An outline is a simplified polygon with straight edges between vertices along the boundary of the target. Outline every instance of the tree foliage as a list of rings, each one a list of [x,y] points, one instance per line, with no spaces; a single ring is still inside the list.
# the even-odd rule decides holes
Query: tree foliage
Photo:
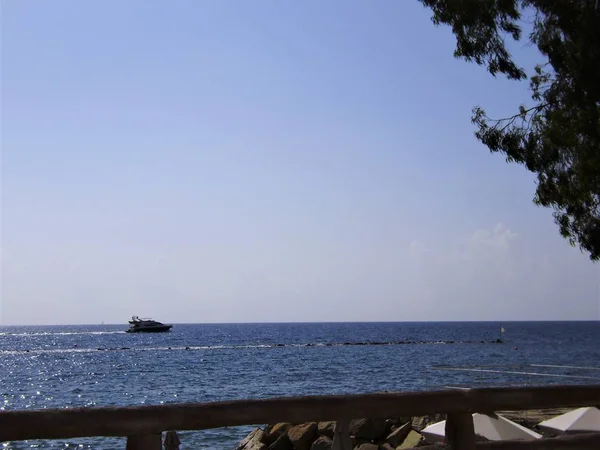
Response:
[[[513,80],[528,80],[531,92],[530,106],[520,106],[513,116],[497,120],[490,119],[482,108],[474,108],[472,121],[477,126],[476,137],[492,151],[505,154],[508,162],[521,164],[537,175],[537,187],[534,202],[541,206],[553,208],[555,219],[563,236],[589,254],[592,260],[600,260],[600,5],[598,0],[418,0],[433,11],[432,21],[438,25],[443,24],[450,25],[457,41],[455,56],[486,67],[493,76],[501,74]],[[541,60],[530,75],[516,63],[507,49],[506,42],[510,40],[521,41],[525,22],[533,25],[527,39],[540,50]]]

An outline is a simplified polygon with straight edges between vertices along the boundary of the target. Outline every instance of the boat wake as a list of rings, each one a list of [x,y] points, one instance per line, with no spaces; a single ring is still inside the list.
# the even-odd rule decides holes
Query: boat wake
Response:
[[[18,333],[4,332],[0,332],[0,336],[13,336],[22,337],[45,336],[58,336],[81,335],[103,335],[120,334],[124,334],[126,331],[74,331],[72,332],[36,332]]]

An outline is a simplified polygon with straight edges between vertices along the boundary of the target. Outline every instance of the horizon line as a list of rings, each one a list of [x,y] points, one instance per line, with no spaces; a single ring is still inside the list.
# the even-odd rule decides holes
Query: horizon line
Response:
[[[259,322],[168,322],[168,324],[177,325],[289,325],[334,324],[410,324],[421,323],[436,324],[485,323],[493,324],[512,323],[563,323],[600,322],[600,319],[536,319],[532,320],[524,319],[513,319],[511,320],[416,320],[394,321],[311,321],[307,322],[303,321],[285,321],[279,322],[275,321]],[[53,324],[4,324],[0,323],[0,327],[15,327],[22,326],[27,327],[80,326],[126,326],[127,322],[115,323],[99,323],[75,323]]]

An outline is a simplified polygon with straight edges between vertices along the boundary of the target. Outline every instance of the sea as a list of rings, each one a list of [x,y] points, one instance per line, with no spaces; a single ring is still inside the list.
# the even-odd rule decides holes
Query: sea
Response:
[[[125,333],[125,325],[29,326],[0,327],[0,410],[6,411],[60,408],[164,404],[182,402],[209,402],[225,400],[307,395],[364,393],[388,391],[417,391],[458,387],[477,387],[511,385],[542,385],[556,383],[600,384],[600,321],[588,322],[558,322],[378,323],[176,324],[171,332],[154,334]],[[252,427],[238,427],[199,431],[180,432],[181,449],[233,449]],[[109,450],[125,448],[125,438],[91,437],[65,440],[7,442],[0,445],[1,449],[42,449],[77,448]]]

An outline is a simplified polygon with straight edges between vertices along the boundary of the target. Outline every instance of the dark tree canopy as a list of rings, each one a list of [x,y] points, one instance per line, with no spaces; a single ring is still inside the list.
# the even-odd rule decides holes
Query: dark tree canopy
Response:
[[[514,116],[492,121],[479,106],[473,110],[473,123],[477,126],[476,137],[493,152],[505,153],[507,161],[521,164],[537,175],[536,204],[554,209],[554,216],[563,236],[589,254],[592,260],[600,260],[600,0],[418,0],[433,11],[433,23],[450,25],[457,41],[455,56],[485,66],[493,76],[500,74],[515,80],[528,80],[531,88],[530,105],[516,107]],[[530,75],[516,64],[504,44],[508,40],[521,40],[523,23],[532,23],[532,31],[527,38],[541,52],[541,60]]]

